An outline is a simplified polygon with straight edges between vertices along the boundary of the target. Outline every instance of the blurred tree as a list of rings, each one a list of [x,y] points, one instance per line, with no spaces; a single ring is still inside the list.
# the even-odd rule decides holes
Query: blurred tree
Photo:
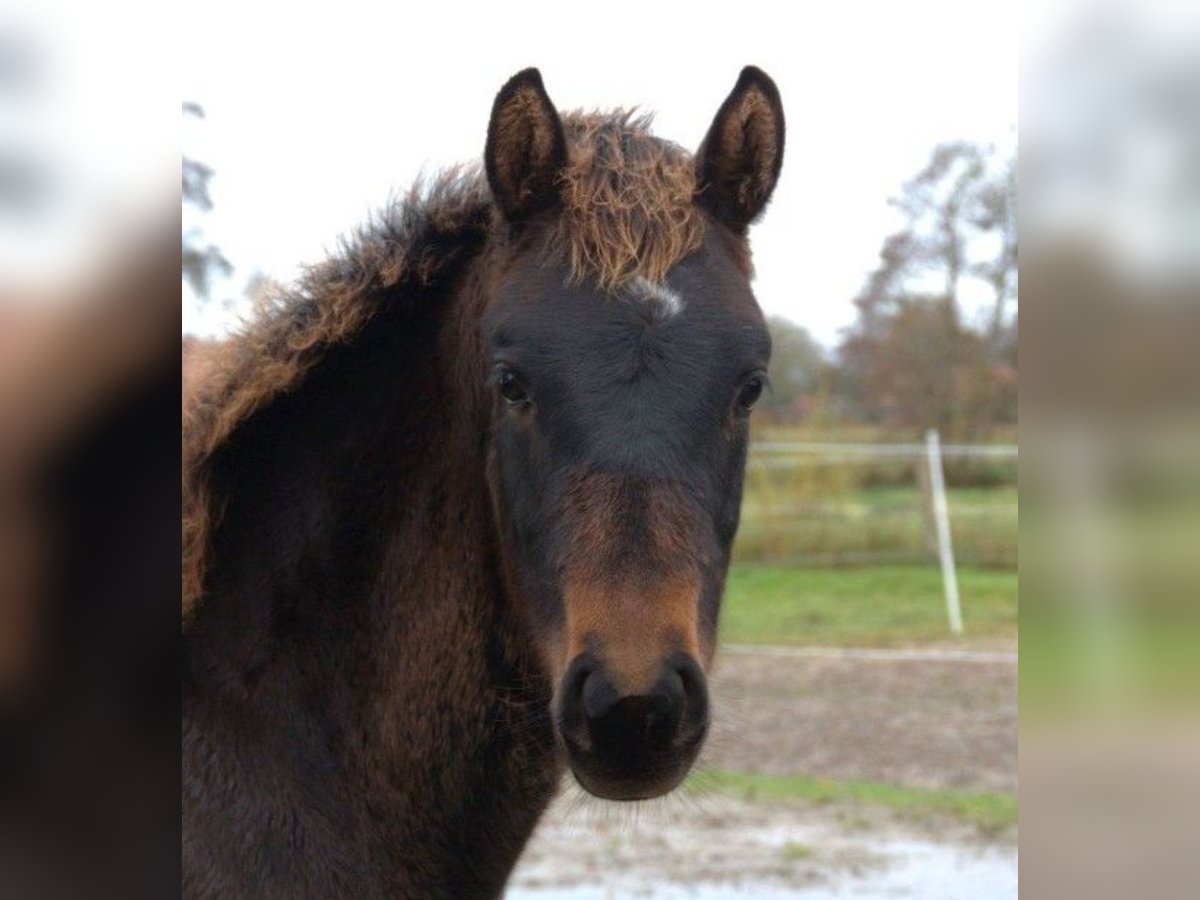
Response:
[[[772,316],[767,319],[772,339],[772,354],[770,368],[771,391],[766,399],[769,410],[774,417],[781,420],[793,420],[801,418],[808,410],[818,391],[826,361],[823,348],[811,335],[807,329],[782,316]]]
[[[1016,305],[1018,276],[1017,255],[1017,167],[1015,158],[1010,158],[1001,173],[982,182],[976,195],[973,224],[984,232],[999,236],[999,249],[994,253],[973,263],[972,273],[989,284],[993,292],[993,307],[988,329],[988,339],[992,349],[1002,353],[1008,339],[1005,334],[1006,329],[1012,330],[1013,346],[1015,352],[1015,311],[1013,321],[1008,320],[1008,307]],[[1017,364],[1014,355],[1011,364]]]
[[[218,272],[226,276],[232,273],[233,267],[215,244],[205,238],[202,228],[198,225],[184,228],[182,235],[182,274],[202,303],[209,298],[213,272]],[[182,159],[182,200],[185,205],[192,205],[199,213],[207,212],[213,206],[208,187],[213,172],[211,168],[184,155]],[[185,102],[182,113],[203,119],[205,112],[197,103]]]
[[[926,166],[902,187],[900,195],[891,201],[905,216],[905,228],[885,239],[878,264],[855,299],[859,315],[838,349],[835,388],[852,412],[864,419],[917,430],[934,426],[959,436],[973,436],[995,425],[1016,421],[1016,347],[1017,251],[1014,208],[1016,161],[999,159],[993,149],[964,142],[936,146]],[[967,315],[962,300],[968,286],[973,298],[990,296],[990,307],[982,317]]]

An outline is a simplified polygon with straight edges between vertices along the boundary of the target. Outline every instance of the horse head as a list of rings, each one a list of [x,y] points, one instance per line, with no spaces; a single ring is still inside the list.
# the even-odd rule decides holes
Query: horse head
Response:
[[[738,519],[751,409],[764,387],[771,345],[764,318],[751,292],[746,230],[770,198],[780,170],[784,139],[783,111],[775,84],[760,70],[747,67],[720,109],[696,155],[647,134],[644,119],[558,114],[535,69],[517,74],[496,96],[484,158],[503,236],[493,254],[481,326],[490,419],[487,472],[507,585],[555,689],[551,709],[556,734],[578,781],[592,794],[630,801],[664,794],[682,781],[704,741],[710,716],[705,676],[715,649],[719,605]]]

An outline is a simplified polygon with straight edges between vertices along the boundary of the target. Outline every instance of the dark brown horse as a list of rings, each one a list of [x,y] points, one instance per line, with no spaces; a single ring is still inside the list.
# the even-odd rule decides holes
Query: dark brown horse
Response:
[[[502,887],[566,767],[595,796],[628,801],[667,793],[684,778],[705,736],[709,716],[704,673],[714,652],[719,602],[738,518],[750,410],[763,387],[770,341],[749,284],[748,226],[766,205],[780,171],[785,127],[777,89],[761,70],[746,68],[695,156],[648,134],[646,120],[628,115],[557,114],[535,69],[519,73],[498,93],[488,131],[484,176],[470,169],[447,175],[390,208],[209,361],[209,377],[186,409],[184,456],[184,894],[193,897],[489,897]]]

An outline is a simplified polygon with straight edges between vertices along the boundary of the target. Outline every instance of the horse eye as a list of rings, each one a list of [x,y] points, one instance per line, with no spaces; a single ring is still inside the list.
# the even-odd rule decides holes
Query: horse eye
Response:
[[[500,367],[497,373],[496,382],[500,394],[509,405],[515,407],[524,406],[529,403],[529,395],[524,381],[519,374],[506,367]]]
[[[744,383],[739,392],[736,404],[738,411],[748,413],[760,398],[765,386],[765,378],[760,375],[753,375]]]

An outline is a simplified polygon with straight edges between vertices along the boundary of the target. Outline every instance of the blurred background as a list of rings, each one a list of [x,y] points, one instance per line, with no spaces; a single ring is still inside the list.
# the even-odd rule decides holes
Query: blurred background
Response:
[[[1026,304],[1021,326],[1022,552],[1021,684],[1022,885],[1040,896],[1179,897],[1194,894],[1200,867],[1194,835],[1200,832],[1200,562],[1200,283],[1200,13],[1193,4],[1108,4],[1029,9],[1023,35],[1021,130],[1022,262]]]
[[[0,897],[162,897],[178,883],[179,731],[177,636],[179,457],[177,257],[178,97],[168,46],[154,36],[168,34],[164,10],[50,3],[0,10]]]

